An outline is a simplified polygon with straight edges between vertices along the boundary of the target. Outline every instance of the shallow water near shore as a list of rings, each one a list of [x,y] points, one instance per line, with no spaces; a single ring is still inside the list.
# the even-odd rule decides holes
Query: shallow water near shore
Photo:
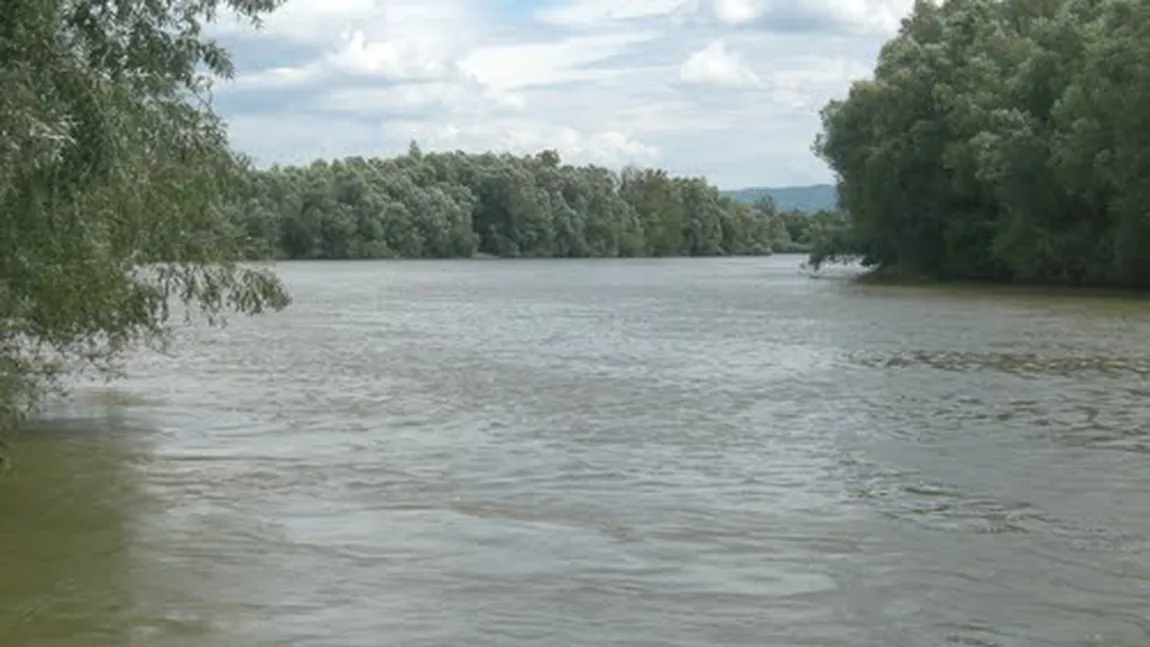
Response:
[[[13,472],[0,481],[0,642],[4,647],[518,645],[1145,646],[1150,640],[1150,311],[1145,299],[1060,291],[865,284],[832,267],[812,278],[797,256],[739,259],[282,263],[275,266],[296,297],[287,312],[179,331],[170,356],[146,353],[131,359],[129,380],[79,386],[71,403],[57,405],[15,443]]]

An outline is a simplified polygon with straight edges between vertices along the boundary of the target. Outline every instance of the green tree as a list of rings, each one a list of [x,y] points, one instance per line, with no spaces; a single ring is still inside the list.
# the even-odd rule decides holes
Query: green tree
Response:
[[[620,174],[602,167],[564,165],[557,151],[545,150],[533,155],[442,153],[421,152],[412,147],[408,154],[386,159],[318,160],[305,167],[274,168],[254,173],[249,191],[229,204],[228,211],[238,228],[259,240],[258,249],[296,259],[467,257],[479,252],[506,257],[600,257],[666,255],[768,254],[785,236],[774,212],[765,213],[721,196],[715,187],[700,178],[674,178],[663,170],[627,169]]]
[[[202,26],[225,7],[254,21],[277,5],[279,0],[73,0],[69,1],[7,0],[0,23],[0,356],[0,424],[10,426],[69,368],[113,371],[122,352],[140,342],[163,341],[175,300],[213,319],[230,309],[248,313],[287,306],[289,297],[270,272],[237,266],[250,242],[220,206],[220,197],[241,195],[249,180],[246,162],[229,150],[222,125],[205,100],[211,81],[233,73],[226,51],[202,35]]]
[[[812,263],[855,257],[870,267],[942,279],[1150,285],[1150,113],[1144,109],[1150,99],[1150,2],[1132,0],[919,0],[895,37],[883,47],[873,78],[854,83],[845,99],[831,102],[822,110],[823,129],[815,148],[838,174],[840,199],[848,218],[840,225],[820,228]]]

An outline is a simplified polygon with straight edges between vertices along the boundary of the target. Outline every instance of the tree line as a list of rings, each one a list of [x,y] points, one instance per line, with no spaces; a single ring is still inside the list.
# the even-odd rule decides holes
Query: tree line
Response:
[[[1150,3],[1142,0],[949,0],[939,3],[919,0],[895,37],[883,46],[872,78],[854,83],[845,99],[830,102],[822,111],[823,129],[815,148],[837,174],[846,226],[827,231],[810,259],[815,263],[854,258],[875,269],[928,278],[1139,285],[1150,284],[1150,64]]]
[[[233,220],[253,242],[259,256],[295,259],[455,258],[481,254],[502,257],[609,257],[759,255],[802,248],[791,236],[811,237],[793,214],[779,214],[769,200],[748,206],[726,196],[702,178],[675,177],[660,169],[624,168],[620,173],[600,166],[564,164],[553,149],[532,155],[447,153],[423,153],[414,141],[408,154],[387,159],[358,157],[253,171],[248,191],[228,206]]]

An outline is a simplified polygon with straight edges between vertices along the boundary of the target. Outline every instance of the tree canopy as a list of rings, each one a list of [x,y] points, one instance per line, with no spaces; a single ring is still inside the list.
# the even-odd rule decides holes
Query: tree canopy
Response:
[[[388,159],[351,158],[255,172],[245,196],[231,205],[232,217],[253,240],[262,241],[262,254],[290,259],[329,259],[467,257],[480,253],[504,257],[703,256],[770,253],[773,247],[790,246],[786,225],[769,201],[756,206],[737,203],[701,178],[673,177],[663,170],[628,168],[619,173],[602,167],[565,165],[551,149],[532,155],[445,153],[424,153],[413,143],[409,154]]]
[[[1150,285],[1150,109],[1150,3],[1140,0],[949,0],[939,3],[919,0],[896,36],[883,47],[872,78],[854,83],[845,99],[830,102],[822,112],[824,129],[815,146],[838,176],[841,205],[848,214],[847,226],[827,233],[812,256],[813,263],[857,257],[867,266],[933,278]]]
[[[224,7],[252,20],[279,4],[279,0],[7,0],[0,23],[0,425],[7,426],[33,403],[59,370],[72,367],[112,370],[121,352],[135,343],[162,340],[169,318],[169,304],[177,299],[212,317],[229,309],[250,313],[287,306],[288,296],[272,274],[233,263],[247,254],[240,234],[220,206],[220,198],[245,187],[248,164],[228,148],[224,128],[205,100],[211,79],[230,76],[232,69],[226,52],[202,34],[202,26]]]

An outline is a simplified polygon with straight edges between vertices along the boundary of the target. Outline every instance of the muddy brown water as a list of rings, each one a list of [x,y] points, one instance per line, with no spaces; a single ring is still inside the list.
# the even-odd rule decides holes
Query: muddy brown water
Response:
[[[285,313],[232,321],[226,329],[182,328],[170,356],[140,354],[122,383],[80,385],[71,403],[55,405],[14,446],[15,471],[0,483],[0,643],[6,647],[171,646],[716,646],[1145,646],[1150,644],[1150,305],[1135,298],[1025,290],[861,285],[839,270],[813,279],[794,256],[761,259],[476,262],[288,263],[277,266],[297,300]]]

